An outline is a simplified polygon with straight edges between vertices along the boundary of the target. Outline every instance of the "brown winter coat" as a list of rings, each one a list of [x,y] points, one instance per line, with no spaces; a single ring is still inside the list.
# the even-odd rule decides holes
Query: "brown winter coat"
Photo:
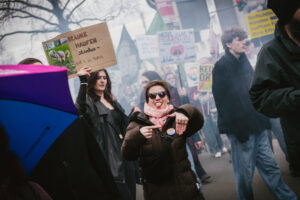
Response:
[[[199,190],[199,184],[197,183],[195,175],[191,168],[186,149],[186,137],[190,136],[198,131],[202,126],[204,121],[201,113],[194,107],[190,105],[184,105],[173,111],[180,112],[186,115],[189,119],[187,129],[183,135],[175,134],[172,138],[169,152],[165,160],[168,160],[164,166],[159,166],[158,170],[152,170],[150,174],[154,176],[158,174],[165,169],[167,172],[171,172],[171,177],[164,181],[158,183],[154,183],[146,179],[143,173],[145,170],[144,166],[141,164],[143,183],[144,194],[145,200],[201,200],[203,197]],[[153,130],[152,138],[146,139],[140,132],[140,127],[153,125],[149,120],[147,115],[143,113],[134,113],[131,117],[122,147],[122,154],[125,159],[130,160],[135,160],[140,159],[140,161],[148,157],[156,156],[164,151],[165,145],[162,145],[162,137],[167,135],[165,131],[175,128],[175,118],[168,118],[161,132],[158,128]],[[151,166],[153,163],[149,163]],[[163,173],[161,178],[163,179]]]

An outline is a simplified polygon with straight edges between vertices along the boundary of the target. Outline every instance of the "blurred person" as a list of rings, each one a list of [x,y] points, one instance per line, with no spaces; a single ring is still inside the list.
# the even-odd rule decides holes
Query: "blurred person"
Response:
[[[214,103],[212,95],[208,92],[202,92],[202,94],[200,98],[201,104],[203,107],[204,118],[205,120],[202,132],[204,135],[206,143],[208,147],[210,153],[216,158],[220,158],[222,155],[222,153],[226,153],[227,149],[224,145],[222,140],[218,129],[217,124],[212,118],[211,109],[212,108],[214,107]]]
[[[135,91],[134,93],[133,85],[127,85],[126,82],[123,86],[122,92],[120,100],[120,102],[122,106],[125,110],[125,114],[128,115],[129,115],[133,107],[135,107],[137,103],[137,97]]]
[[[119,200],[120,196],[112,177],[110,170],[98,145],[89,128],[85,119],[79,117],[77,121],[70,126],[63,134],[59,136],[43,156],[37,165],[30,174],[30,178],[42,185],[55,200],[78,199],[93,199],[95,198],[111,200]],[[33,58],[26,58],[19,62],[19,64],[34,64],[39,65],[43,64],[39,59]]]
[[[203,126],[203,119],[202,115],[195,107],[186,104],[177,108],[169,104],[171,98],[169,89],[166,82],[160,80],[149,82],[145,89],[145,97],[146,101],[143,113],[140,111],[133,112],[130,117],[130,121],[122,147],[122,154],[126,160],[132,160],[140,159],[140,163],[143,181],[144,196],[145,200],[163,199],[164,200],[185,200],[204,199],[197,181],[195,173],[193,173],[186,149],[186,137],[195,133]]]
[[[24,200],[28,199],[45,200],[52,200],[48,193],[37,183],[32,181],[26,176],[25,171],[20,160],[13,152],[9,150],[9,139],[7,134],[4,128],[1,124],[0,127],[0,185],[0,200]]]
[[[252,184],[255,167],[257,167],[258,171],[270,190],[276,198],[283,200],[289,199],[297,199],[295,194],[284,182],[281,176],[280,169],[277,164],[269,143],[267,130],[270,129],[270,122],[266,117],[256,111],[251,103],[249,93],[250,84],[253,74],[253,70],[245,54],[245,44],[247,36],[245,31],[238,27],[233,27],[226,30],[221,37],[223,46],[225,50],[225,54],[215,65],[213,72],[213,79],[212,90],[215,100],[216,106],[218,113],[218,124],[220,132],[227,134],[231,143],[231,151],[232,161],[237,193],[239,199],[253,199],[253,193]]]
[[[139,109],[142,110],[144,109],[145,99],[145,88],[147,84],[151,81],[156,80],[162,80],[161,76],[156,72],[154,71],[145,71],[144,73],[143,71],[141,78],[143,89],[140,95],[139,105]]]
[[[289,167],[292,175],[296,177],[300,177],[300,137],[299,133],[300,127],[299,115],[300,107],[300,37],[300,0],[292,0],[284,2],[279,0],[268,0],[268,7],[272,9],[279,19],[276,25],[275,32],[275,38],[263,46],[258,56],[257,66],[252,83],[250,91],[250,95],[254,106],[258,111],[269,117],[280,118],[281,123],[287,148],[289,163]]]
[[[255,70],[256,61],[257,59],[257,55],[255,51],[255,47],[254,43],[250,40],[247,40],[245,44],[246,47],[245,52],[246,55],[253,69]]]
[[[131,200],[136,199],[136,181],[135,166],[133,162],[129,162],[123,159],[121,155],[121,147],[128,121],[128,117],[124,114],[124,110],[115,98],[111,92],[111,81],[107,71],[103,69],[93,72],[91,72],[91,68],[87,67],[82,67],[77,73],[81,82],[78,96],[76,100],[76,106],[79,112],[87,120],[98,143],[111,170],[114,180],[121,195],[124,200]]]

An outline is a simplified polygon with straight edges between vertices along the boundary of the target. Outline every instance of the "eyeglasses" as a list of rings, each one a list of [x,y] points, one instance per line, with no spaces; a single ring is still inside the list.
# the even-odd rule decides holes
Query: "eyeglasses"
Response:
[[[164,98],[166,96],[166,92],[164,91],[157,93],[149,93],[149,98],[154,99],[158,96],[157,95],[161,98]]]

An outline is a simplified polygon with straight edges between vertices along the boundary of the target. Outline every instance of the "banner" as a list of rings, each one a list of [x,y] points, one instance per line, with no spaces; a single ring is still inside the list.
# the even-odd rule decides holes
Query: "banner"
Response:
[[[207,64],[205,65],[200,65],[199,70],[199,85],[198,90],[201,91],[211,91],[212,83],[212,73],[213,65],[211,64]]]
[[[186,30],[166,31],[158,33],[159,42],[160,58],[160,60],[162,64],[173,63],[177,63],[189,61],[197,59],[196,58],[196,56],[194,42],[194,32],[191,28]]]
[[[157,35],[146,35],[142,36],[138,36],[136,39],[136,42],[139,54],[140,59],[144,59],[157,58],[159,57],[159,52],[158,39]]]
[[[257,38],[268,35],[273,34],[275,29],[275,25],[278,19],[271,9],[266,9],[268,10],[258,11],[260,12],[251,13],[246,15],[246,18],[251,39]]]
[[[79,70],[84,66],[88,66],[92,68],[92,71],[96,71],[110,66],[116,65],[117,63],[113,46],[108,28],[106,22],[82,28],[66,33],[60,35],[50,40],[43,42],[43,46],[49,65],[52,65],[66,67],[68,70],[68,74],[69,78],[75,77],[78,70]]]

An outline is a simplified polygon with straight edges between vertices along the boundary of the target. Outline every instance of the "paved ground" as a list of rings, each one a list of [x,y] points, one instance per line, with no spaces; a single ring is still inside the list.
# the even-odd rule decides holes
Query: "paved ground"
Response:
[[[207,200],[237,200],[233,175],[232,165],[228,162],[229,160],[229,154],[223,154],[221,158],[214,158],[206,152],[204,152],[199,155],[199,157],[203,166],[207,172],[212,178],[212,182],[203,186],[204,194]],[[282,175],[286,183],[290,186],[300,199],[300,178],[293,178],[289,175],[288,164],[285,160],[284,154],[282,153],[276,140],[273,140],[275,155],[277,161],[281,169]],[[275,199],[272,195],[263,181],[256,170],[254,177],[253,188],[254,186],[254,194],[255,200],[271,200]],[[138,184],[137,189],[137,200],[143,200],[142,189]]]

